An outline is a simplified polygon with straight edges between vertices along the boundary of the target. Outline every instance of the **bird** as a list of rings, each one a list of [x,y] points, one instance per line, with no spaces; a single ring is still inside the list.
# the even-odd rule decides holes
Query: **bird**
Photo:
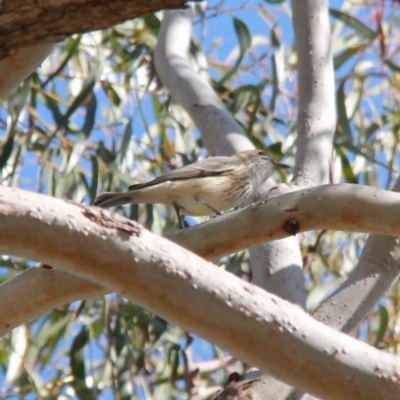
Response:
[[[108,208],[128,204],[153,203],[159,203],[174,207],[178,219],[179,227],[183,229],[182,215],[203,216],[214,214],[220,215],[224,211],[238,206],[253,194],[259,185],[272,175],[275,170],[289,168],[289,166],[278,162],[261,150],[245,150],[229,157],[225,156],[210,157],[174,170],[145,183],[141,183],[130,186],[126,192],[107,192],[101,193],[94,199],[94,205],[104,208]]]

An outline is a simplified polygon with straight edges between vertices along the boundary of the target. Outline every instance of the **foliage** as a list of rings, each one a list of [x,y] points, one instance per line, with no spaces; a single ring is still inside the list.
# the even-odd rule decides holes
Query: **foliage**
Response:
[[[162,14],[156,14],[137,19],[105,31],[72,37],[59,44],[41,68],[2,101],[0,117],[1,140],[0,171],[1,183],[90,204],[98,191],[111,190],[123,191],[132,183],[146,180],[207,155],[199,133],[180,105],[174,104],[157,78],[152,61]],[[0,353],[0,374],[8,380],[0,391],[1,399],[35,394],[39,398],[156,398],[186,398],[198,388],[223,384],[229,372],[244,368],[233,360],[228,363],[222,351],[114,294],[105,297],[66,305],[20,327],[4,340]],[[200,74],[211,77],[212,86],[257,147],[266,148],[293,165],[297,106],[296,62],[288,3],[279,1],[260,3],[251,0],[242,2],[212,2],[195,16],[195,35],[191,48],[193,64]],[[333,180],[390,188],[398,169],[400,66],[398,39],[399,21],[394,11],[398,5],[380,2],[359,2],[357,6],[350,1],[331,11],[337,85],[338,124],[335,139],[336,158],[332,165]],[[317,232],[306,237],[302,245],[309,292],[309,307],[313,308],[346,279],[356,263],[365,240],[365,235],[336,232]],[[398,353],[399,287],[395,285],[394,289],[361,324],[358,333],[368,343]],[[176,229],[175,212],[162,206],[140,205],[117,210],[139,221],[155,232],[163,234]],[[221,266],[248,279],[248,255],[242,253],[219,261]],[[5,281],[32,264],[28,261],[4,256],[1,262],[1,280]],[[220,25],[227,29],[221,38]],[[221,360],[214,364],[206,363],[212,359]]]

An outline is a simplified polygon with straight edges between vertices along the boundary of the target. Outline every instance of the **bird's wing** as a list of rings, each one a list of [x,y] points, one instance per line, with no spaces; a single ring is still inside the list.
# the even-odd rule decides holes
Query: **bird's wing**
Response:
[[[134,190],[155,185],[169,181],[185,180],[185,179],[215,176],[219,176],[231,171],[237,167],[235,160],[230,157],[213,157],[188,165],[165,174],[146,183],[137,184],[129,187],[129,190]]]

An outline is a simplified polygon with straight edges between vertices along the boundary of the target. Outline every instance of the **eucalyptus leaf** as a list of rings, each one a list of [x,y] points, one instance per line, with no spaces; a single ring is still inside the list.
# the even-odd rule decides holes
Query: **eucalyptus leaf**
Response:
[[[378,37],[378,34],[365,24],[357,18],[354,17],[349,14],[339,10],[331,8],[329,11],[331,16],[339,20],[359,34],[367,39],[372,42],[374,40]]]
[[[237,71],[246,53],[251,46],[252,38],[251,34],[247,26],[244,22],[237,18],[233,18],[234,30],[238,39],[239,43],[239,56],[234,66],[228,71],[224,77],[220,80],[219,85],[222,85],[234,75]]]

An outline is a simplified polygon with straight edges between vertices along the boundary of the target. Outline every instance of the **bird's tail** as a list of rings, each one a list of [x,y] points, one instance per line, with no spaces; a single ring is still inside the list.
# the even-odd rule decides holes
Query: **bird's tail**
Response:
[[[135,203],[135,200],[132,194],[128,195],[126,193],[110,192],[105,192],[99,194],[94,201],[94,205],[104,208],[108,208],[112,207],[119,206],[131,203]]]

